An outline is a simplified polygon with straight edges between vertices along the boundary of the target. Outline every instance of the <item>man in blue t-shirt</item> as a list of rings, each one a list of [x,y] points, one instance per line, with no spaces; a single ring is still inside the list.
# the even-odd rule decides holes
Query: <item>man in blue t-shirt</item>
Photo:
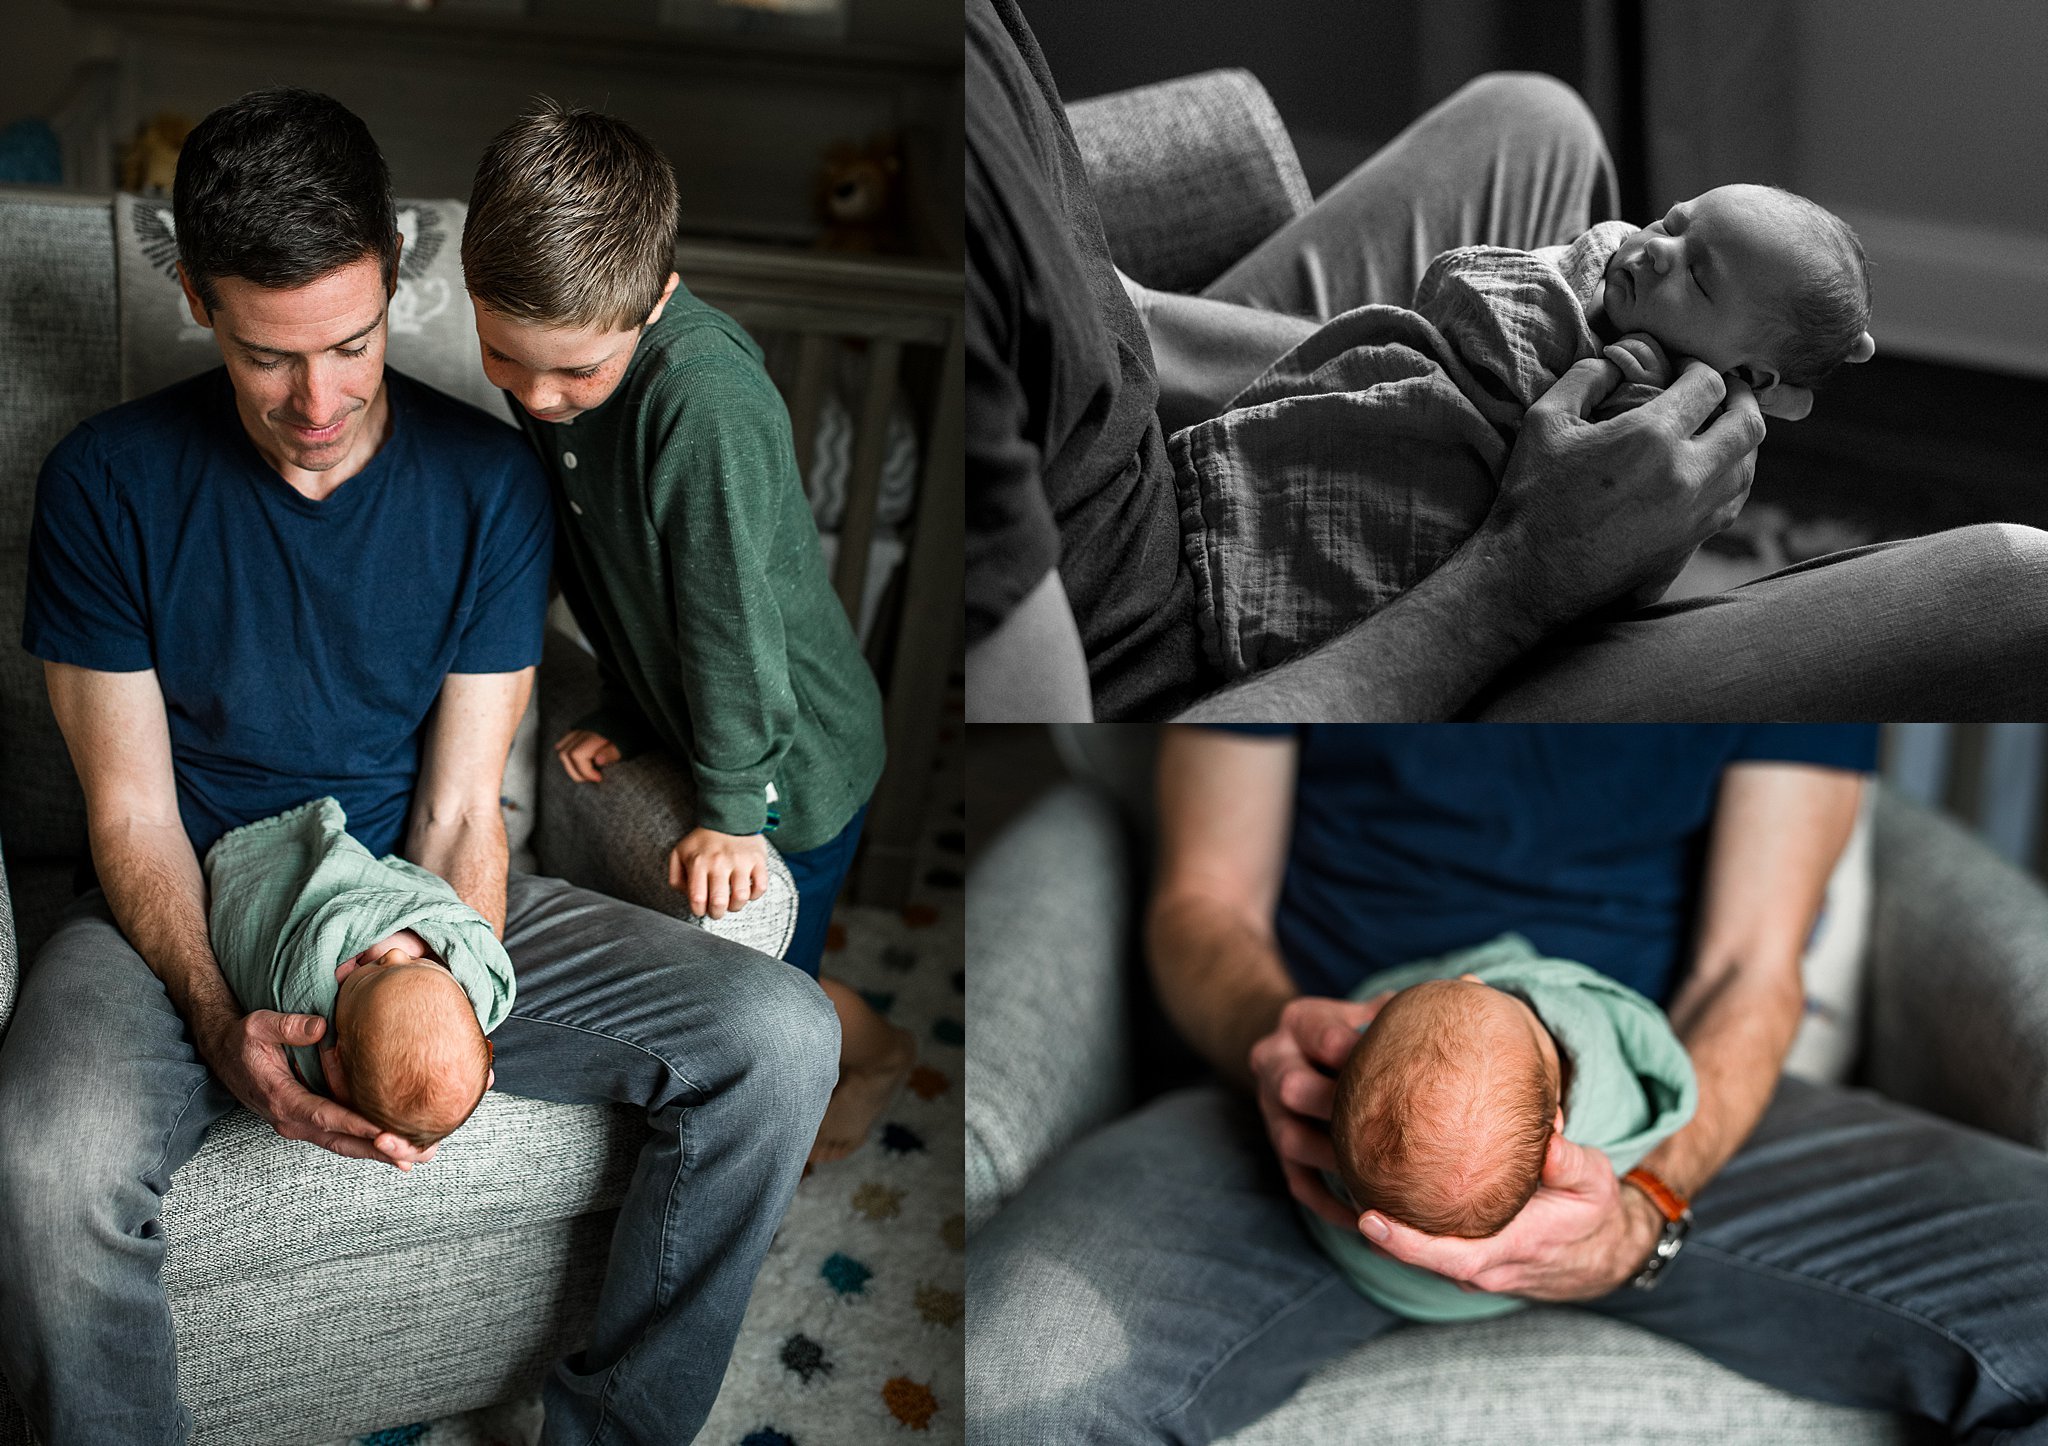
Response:
[[[1267,1414],[1323,1362],[1402,1323],[1345,1283],[1299,1221],[1303,1207],[1406,1261],[1481,1290],[1576,1304],[1659,1332],[1756,1379],[1811,1397],[1931,1417],[1971,1440],[2039,1440],[2048,1405],[2048,1156],[1884,1101],[1779,1075],[1804,1011],[1799,961],[1876,751],[1870,728],[1434,726],[1168,730],[1160,747],[1160,866],[1147,929],[1153,976],[1168,1018],[1225,1082],[1167,1094],[1082,1141],[1043,1169],[976,1239],[968,1286],[977,1306],[967,1386],[987,1446],[1088,1441],[1203,1443]],[[1508,929],[1628,983],[1664,1007],[1698,1074],[1698,1112],[1619,1181],[1604,1155],[1554,1137],[1537,1193],[1507,1227],[1488,1239],[1436,1238],[1339,1202],[1326,1187],[1333,1078],[1380,1003],[1344,997],[1379,968],[1489,940]]]
[[[517,972],[517,1006],[495,1035],[497,1088],[549,1100],[623,1102],[644,1110],[653,1130],[620,1211],[589,1345],[546,1383],[547,1441],[686,1439],[709,1412],[762,1257],[801,1172],[837,1070],[832,1008],[801,972],[682,923],[551,880],[509,874],[499,784],[540,654],[553,533],[546,480],[515,431],[383,366],[399,246],[386,165],[361,121],[325,95],[275,89],[214,111],[185,143],[173,198],[181,279],[194,320],[214,331],[225,366],[85,421],[51,453],[39,478],[22,641],[45,664],[50,699],[85,793],[98,888],[77,902],[27,972],[0,1063],[0,1372],[45,1443],[184,1439],[162,1264],[161,1198],[212,1122],[242,1103],[287,1137],[408,1170],[433,1156],[294,1080],[284,1050],[321,1040],[323,1018],[240,1008],[210,951],[200,859],[224,832],[326,794],[342,802],[351,833],[374,854],[396,851],[445,878],[500,934]]]

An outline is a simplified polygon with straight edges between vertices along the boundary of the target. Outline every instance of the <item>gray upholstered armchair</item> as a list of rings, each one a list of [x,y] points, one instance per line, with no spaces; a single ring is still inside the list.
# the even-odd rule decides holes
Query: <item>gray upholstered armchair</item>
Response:
[[[1057,1152],[1141,1099],[1136,1059],[1158,1057],[1137,963],[1136,925],[1148,864],[1150,729],[1117,724],[1064,739],[1075,776],[1045,795],[984,850],[969,877],[968,978],[975,1032],[966,1106],[969,1221],[977,1231]],[[1591,1442],[1898,1443],[1928,1436],[1921,1422],[1802,1400],[1752,1382],[1652,1333],[1569,1308],[1537,1307],[1492,1322],[1399,1330],[1339,1358],[1311,1376],[1289,1404],[1231,1437],[1234,1446],[1351,1442],[1400,1443]],[[1872,816],[1871,897],[1857,1085],[2038,1148],[2048,1148],[2048,893],[1954,824],[1880,789]]]
[[[428,1169],[408,1175],[282,1139],[246,1110],[227,1115],[173,1181],[161,1219],[169,1248],[163,1274],[175,1320],[181,1393],[194,1415],[193,1442],[287,1446],[424,1420],[513,1398],[534,1388],[550,1361],[579,1344],[594,1309],[614,1216],[646,1129],[626,1108],[553,1104],[492,1094]],[[87,845],[82,797],[47,704],[40,664],[19,647],[33,482],[44,455],[77,422],[122,400],[124,319],[113,214],[107,199],[0,192],[0,599],[0,1015],[0,1044],[7,1036],[20,976],[70,900]],[[544,871],[674,913],[674,896],[661,897],[659,854],[643,846],[648,832],[683,831],[674,769],[655,756],[617,766],[602,786],[578,788],[547,772],[531,841]],[[533,728],[555,738],[586,710],[597,683],[589,657],[558,633],[550,637]],[[767,910],[733,938],[779,955],[795,922],[788,874],[778,860]],[[438,337],[443,364],[472,368],[470,394],[492,402],[469,339]],[[26,1442],[23,1419],[0,1384],[0,1446]],[[394,347],[397,365],[451,389],[462,386]],[[467,329],[467,306],[440,313]]]

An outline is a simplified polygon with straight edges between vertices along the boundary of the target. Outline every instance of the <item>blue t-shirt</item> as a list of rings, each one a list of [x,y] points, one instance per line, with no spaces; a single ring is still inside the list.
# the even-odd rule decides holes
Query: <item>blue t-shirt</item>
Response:
[[[1544,955],[1583,962],[1664,1005],[1676,991],[1691,935],[1708,829],[1722,772],[1733,762],[1774,760],[1867,772],[1876,762],[1876,729],[1866,725],[1299,725],[1236,730],[1296,736],[1300,749],[1292,837],[1275,925],[1289,971],[1305,994],[1343,996],[1376,971],[1520,932]]]
[[[539,661],[554,531],[545,475],[519,434],[478,410],[386,368],[392,435],[368,465],[321,502],[304,498],[263,461],[242,426],[222,367],[85,421],[51,452],[38,478],[22,645],[39,658],[112,673],[155,669],[165,699],[182,822],[201,858],[224,831],[328,794],[343,804],[351,834],[377,857],[394,850],[401,837],[420,760],[420,731],[447,674],[515,672]]]

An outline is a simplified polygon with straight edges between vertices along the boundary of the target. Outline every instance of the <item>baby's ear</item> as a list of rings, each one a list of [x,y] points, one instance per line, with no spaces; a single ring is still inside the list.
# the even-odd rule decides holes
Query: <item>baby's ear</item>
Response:
[[[1862,363],[1872,359],[1875,353],[1875,341],[1869,332],[1860,333],[1856,341],[1852,346],[1845,360],[1850,363]]]

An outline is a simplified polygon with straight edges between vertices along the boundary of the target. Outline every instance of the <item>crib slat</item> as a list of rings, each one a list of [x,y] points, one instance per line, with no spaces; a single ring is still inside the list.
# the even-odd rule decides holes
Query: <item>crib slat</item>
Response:
[[[801,338],[797,375],[794,385],[791,409],[792,434],[799,474],[807,484],[813,467],[818,423],[830,376],[836,340],[823,332],[805,332]]]
[[[834,586],[858,632],[863,592],[879,494],[880,471],[885,456],[890,408],[897,386],[901,345],[889,339],[869,343],[868,366],[849,473],[844,514],[840,527]]]

